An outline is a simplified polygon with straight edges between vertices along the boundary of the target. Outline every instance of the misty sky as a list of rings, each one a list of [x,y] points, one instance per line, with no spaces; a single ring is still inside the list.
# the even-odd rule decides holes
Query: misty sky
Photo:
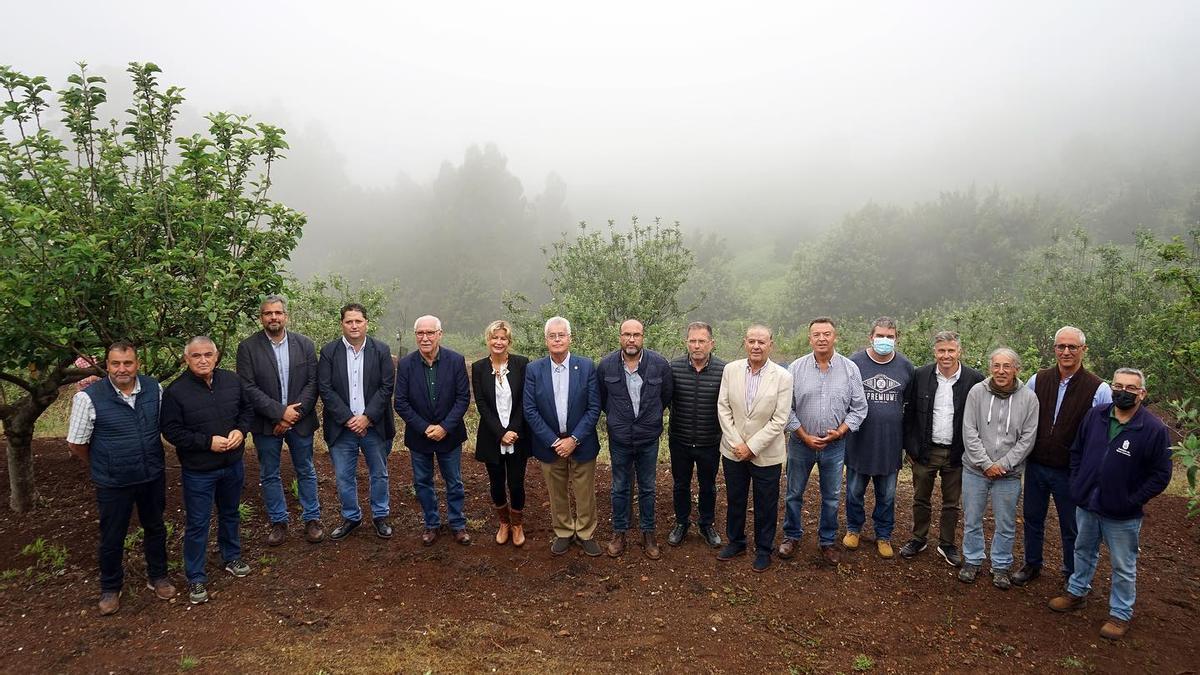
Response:
[[[469,144],[496,142],[531,196],[541,191],[547,173],[555,171],[569,184],[568,204],[575,216],[592,220],[640,214],[705,226],[735,225],[753,203],[755,217],[785,223],[802,213],[833,214],[871,199],[907,202],[975,183],[1027,190],[1058,169],[1064,146],[1080,138],[1096,140],[1131,155],[1179,146],[1180,133],[1194,143],[1200,112],[1200,3],[1194,2],[942,3],[793,3],[601,2],[302,3],[245,1],[235,2],[18,2],[6,7],[0,63],[50,77],[57,89],[78,59],[98,68],[121,69],[128,60],[155,61],[165,70],[164,80],[186,87],[189,104],[200,112],[222,109],[255,113],[299,133],[320,129],[335,142],[349,177],[368,187],[388,186],[399,172],[426,184],[445,160],[458,162]]]

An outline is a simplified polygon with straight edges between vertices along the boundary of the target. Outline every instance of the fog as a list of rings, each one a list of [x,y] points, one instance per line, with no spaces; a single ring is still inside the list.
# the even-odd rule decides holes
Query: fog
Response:
[[[294,151],[279,178],[277,196],[310,213],[310,225],[294,259],[301,268],[337,266],[324,258],[325,233],[354,224],[350,210],[375,221],[390,208],[405,208],[404,193],[433,189],[446,164],[461,169],[468,147],[494,145],[530,205],[546,190],[547,176],[564,191],[545,230],[561,230],[568,220],[627,220],[631,214],[681,222],[685,229],[800,237],[830,226],[867,202],[907,204],[974,185],[1025,195],[1087,190],[1112,172],[1154,170],[1194,178],[1199,168],[1200,2],[926,3],[749,4],[711,3],[372,3],[214,2],[197,4],[98,2],[19,3],[7,8],[2,61],[61,85],[75,61],[85,60],[115,84],[126,61],[153,61],[164,69],[163,81],[185,87],[191,116],[218,109],[245,112],[287,128]],[[373,228],[396,235],[434,223],[412,212]]]

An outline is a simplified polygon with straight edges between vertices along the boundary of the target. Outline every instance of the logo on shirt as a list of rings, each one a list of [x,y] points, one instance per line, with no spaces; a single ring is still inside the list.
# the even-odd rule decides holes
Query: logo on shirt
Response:
[[[1130,449],[1129,451],[1130,444],[1128,439],[1123,441],[1121,446],[1114,450],[1118,453],[1127,456],[1131,456]]]
[[[892,402],[898,401],[903,388],[902,384],[882,373],[865,378],[863,382],[866,397],[869,401]]]

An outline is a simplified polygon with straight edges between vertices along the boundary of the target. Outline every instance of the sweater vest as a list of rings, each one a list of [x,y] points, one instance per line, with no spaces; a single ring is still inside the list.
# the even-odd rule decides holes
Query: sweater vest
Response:
[[[1101,383],[1099,378],[1082,367],[1070,378],[1056,420],[1054,414],[1060,380],[1057,365],[1037,372],[1035,392],[1039,401],[1039,421],[1036,440],[1029,459],[1041,465],[1058,468],[1068,468],[1070,459],[1070,448],[1074,441],[1081,421],[1086,413],[1091,409],[1094,396]]]

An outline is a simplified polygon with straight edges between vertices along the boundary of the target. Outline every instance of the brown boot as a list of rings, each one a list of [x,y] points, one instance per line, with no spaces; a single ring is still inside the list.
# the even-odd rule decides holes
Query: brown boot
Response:
[[[510,534],[510,510],[508,504],[501,506],[495,507],[500,526],[495,536],[495,540],[498,545],[503,545],[508,542]]]
[[[660,559],[661,553],[654,531],[646,531],[643,535],[643,551],[647,558],[654,560]]]
[[[607,547],[607,554],[611,557],[619,557],[624,553],[626,546],[626,532],[615,532],[612,539]]]
[[[526,540],[525,534],[523,528],[523,511],[512,509],[510,508],[509,512],[511,527],[511,539],[514,546],[519,547],[523,546]]]

